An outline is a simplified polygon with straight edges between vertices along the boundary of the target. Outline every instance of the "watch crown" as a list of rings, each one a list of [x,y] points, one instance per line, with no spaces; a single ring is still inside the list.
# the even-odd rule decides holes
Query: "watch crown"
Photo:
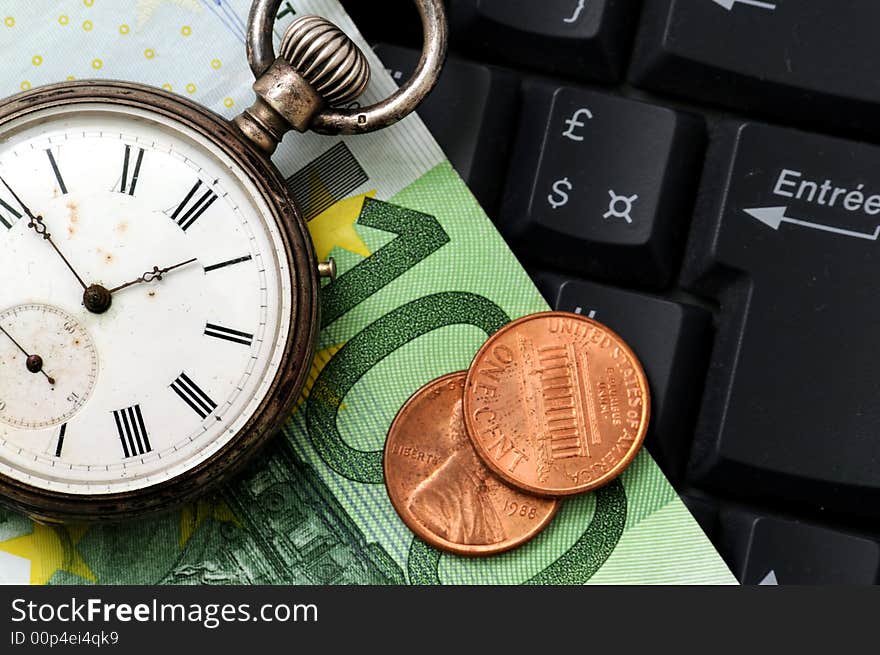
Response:
[[[292,23],[282,40],[280,56],[256,79],[253,88],[257,97],[255,103],[233,121],[243,135],[267,155],[271,155],[287,131],[294,129],[303,132],[309,128],[314,117],[327,106],[346,105],[363,92],[370,80],[370,70],[366,58],[354,42],[331,22],[316,16],[303,16]]]
[[[354,42],[333,23],[321,17],[309,15],[295,20],[288,28],[281,43],[280,54],[315,90],[329,106],[345,105],[362,94],[370,80],[370,69],[365,56]]]

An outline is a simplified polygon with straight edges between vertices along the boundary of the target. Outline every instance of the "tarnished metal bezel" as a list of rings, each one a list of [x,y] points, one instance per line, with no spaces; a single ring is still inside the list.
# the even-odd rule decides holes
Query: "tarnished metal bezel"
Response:
[[[0,142],[7,124],[31,113],[53,107],[92,103],[101,103],[139,108],[170,118],[208,138],[236,163],[257,188],[271,210],[283,239],[285,252],[292,276],[291,327],[279,370],[259,408],[249,422],[217,453],[192,469],[168,481],[135,491],[101,495],[68,494],[40,489],[0,474],[0,503],[45,522],[88,522],[121,520],[178,506],[197,498],[238,471],[269,440],[292,410],[300,394],[314,356],[318,330],[319,287],[317,262],[306,224],[285,186],[283,178],[271,162],[241,136],[232,124],[204,107],[178,96],[152,87],[126,82],[98,81],[77,81],[41,87],[12,97],[0,104]]]

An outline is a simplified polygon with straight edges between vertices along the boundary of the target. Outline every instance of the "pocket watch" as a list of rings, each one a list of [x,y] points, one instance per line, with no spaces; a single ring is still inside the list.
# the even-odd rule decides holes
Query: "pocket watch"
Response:
[[[442,0],[415,0],[425,32],[425,50],[415,75],[389,99],[366,108],[333,109],[352,103],[369,82],[369,67],[358,47],[333,24],[317,16],[303,16],[289,26],[276,57],[272,40],[274,19],[282,0],[257,0],[251,10],[247,52],[255,77],[256,103],[231,122],[170,92],[126,82],[88,81],[48,85],[7,99],[0,108],[0,502],[43,521],[117,520],[187,502],[234,473],[269,439],[295,405],[312,362],[318,329],[320,277],[334,275],[333,261],[317,263],[307,227],[270,157],[286,131],[311,129],[326,134],[364,133],[388,126],[411,112],[434,86],[445,55],[447,30]]]

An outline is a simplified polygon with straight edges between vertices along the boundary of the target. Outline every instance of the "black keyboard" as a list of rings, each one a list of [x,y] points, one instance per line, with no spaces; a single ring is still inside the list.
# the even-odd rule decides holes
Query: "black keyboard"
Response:
[[[880,581],[880,205],[880,63],[875,34],[880,4],[863,0],[447,0],[452,36],[451,57],[439,86],[419,112],[553,307],[590,315],[622,333],[642,359],[656,402],[647,446],[739,579],[746,584],[874,584]],[[392,16],[375,11],[375,4],[351,0],[344,3],[390,70],[405,77],[417,64],[420,28],[411,6]]]

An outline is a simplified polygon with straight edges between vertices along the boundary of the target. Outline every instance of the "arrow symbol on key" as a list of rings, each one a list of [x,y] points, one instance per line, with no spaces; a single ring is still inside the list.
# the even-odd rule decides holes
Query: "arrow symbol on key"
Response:
[[[781,223],[788,223],[812,229],[865,240],[876,241],[880,238],[880,224],[873,233],[865,233],[802,220],[786,216],[787,207],[771,207],[747,209],[742,210],[747,214],[774,230],[779,230]]]
[[[758,584],[760,586],[778,586],[779,584],[775,571],[770,570],[765,576]]]
[[[777,8],[775,3],[763,2],[758,0],[712,0],[717,4],[730,12],[736,4],[740,4],[773,11]]]

